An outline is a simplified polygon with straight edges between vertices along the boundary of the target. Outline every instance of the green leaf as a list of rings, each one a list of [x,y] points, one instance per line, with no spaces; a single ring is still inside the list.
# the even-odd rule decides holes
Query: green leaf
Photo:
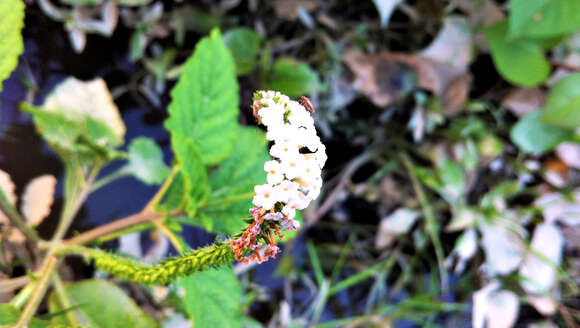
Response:
[[[165,125],[171,134],[172,143],[175,148],[176,138],[184,137],[191,139],[199,149],[203,159],[203,163],[207,165],[216,164],[227,157],[231,151],[235,137],[234,132],[237,122],[239,101],[238,96],[238,87],[236,78],[234,61],[220,34],[219,30],[213,29],[209,36],[202,39],[197,45],[193,56],[188,59],[185,65],[184,70],[177,84],[171,93],[172,101],[169,106],[169,112],[170,116]]]
[[[512,83],[523,86],[534,86],[543,82],[548,76],[550,72],[550,64],[544,55],[542,45],[532,40],[519,39],[517,40],[511,40],[507,38],[507,34],[508,24],[505,20],[484,29],[490,48],[492,57],[495,65],[501,75],[507,80]]]
[[[230,50],[235,61],[237,74],[242,75],[250,73],[255,67],[257,62],[256,58],[258,54],[261,40],[260,36],[253,30],[246,28],[236,28],[226,32],[224,35],[224,41]]]
[[[185,184],[182,172],[178,172],[174,177],[169,187],[157,208],[160,211],[170,211],[175,210],[181,208],[185,201]]]
[[[572,138],[574,134],[574,130],[555,126],[541,121],[542,112],[536,111],[528,114],[519,120],[517,124],[513,128],[510,135],[512,140],[519,148],[528,153],[540,153],[550,150],[562,142]]]
[[[509,30],[509,38],[528,37],[544,37],[557,36],[571,32],[580,28],[580,2],[576,0],[510,0]]]
[[[316,72],[305,63],[291,58],[281,58],[275,61],[268,87],[273,90],[279,91],[291,97],[298,97],[302,95],[306,95],[321,89],[320,81]]]
[[[25,4],[20,0],[2,0],[0,3],[0,17],[2,18],[0,21],[0,91],[2,91],[2,82],[9,77],[12,72],[16,67],[18,63],[18,58],[23,51],[24,50],[21,32],[24,24],[24,14]]]
[[[569,75],[562,79],[552,86],[547,95],[544,107],[545,109],[541,119],[544,122],[572,129],[580,127],[580,73],[575,73]]]
[[[125,168],[144,183],[151,185],[163,183],[170,171],[169,167],[163,162],[163,154],[161,150],[154,140],[144,137],[140,137],[133,140],[130,145],[128,150],[129,158],[129,162]]]
[[[190,138],[173,136],[174,144],[174,151],[179,165],[181,169],[180,171],[183,176],[185,199],[185,209],[190,217],[195,217],[199,203],[205,201],[208,197],[210,192],[210,188],[206,171],[200,152],[196,144]]]
[[[464,193],[466,185],[466,180],[465,175],[462,169],[459,164],[449,159],[445,159],[437,168],[439,176],[441,180],[441,192],[442,196],[449,202],[454,202],[458,200]]]
[[[187,277],[181,278],[177,283],[186,291],[183,300],[186,311],[192,322],[192,327],[198,328],[209,327],[232,328],[237,327],[241,327],[241,309],[240,304],[241,288],[232,268],[228,266],[223,266],[217,269],[211,269],[199,272]]]
[[[264,163],[270,159],[266,149],[267,141],[263,132],[257,128],[249,127],[239,127],[236,131],[236,141],[234,145],[234,150],[227,159],[222,162],[217,170],[211,173],[209,180],[212,190],[211,195],[207,201],[201,205],[198,214],[205,221],[212,220],[212,231],[221,233],[230,234],[238,232],[245,224],[243,220],[247,218],[249,214],[248,210],[253,206],[251,201],[254,195],[254,185],[266,183],[266,174],[263,168]]]
[[[97,279],[93,279],[65,285],[65,291],[71,303],[71,306],[76,307],[75,313],[77,313],[82,325],[94,328],[125,327],[159,327],[155,320],[140,309],[119,287],[108,281]],[[50,311],[52,313],[64,310],[55,292],[51,292],[48,302]],[[56,323],[67,324],[65,316],[59,316],[53,319]]]
[[[0,304],[0,326],[2,326],[12,324],[17,320],[19,316],[19,312],[18,309],[13,306],[9,304]]]

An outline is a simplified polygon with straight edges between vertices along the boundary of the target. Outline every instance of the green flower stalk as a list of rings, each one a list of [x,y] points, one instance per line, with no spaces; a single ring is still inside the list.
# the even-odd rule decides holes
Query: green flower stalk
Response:
[[[58,251],[57,255],[77,254],[83,256],[86,260],[94,259],[96,267],[110,274],[128,281],[153,285],[167,285],[180,277],[189,275],[195,272],[200,271],[230,263],[234,260],[234,252],[229,246],[229,241],[226,242],[220,243],[191,251],[179,257],[165,259],[164,261],[154,265],[147,264],[140,261],[117,255],[104,251],[77,246],[72,246],[64,248]]]

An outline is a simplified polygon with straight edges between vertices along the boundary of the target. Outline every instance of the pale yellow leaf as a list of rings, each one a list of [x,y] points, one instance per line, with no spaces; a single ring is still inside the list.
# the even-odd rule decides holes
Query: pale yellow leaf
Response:
[[[15,192],[15,186],[11,179],[10,175],[4,171],[0,170],[0,187],[6,196],[10,203],[15,204],[17,199]],[[9,222],[8,218],[0,210],[0,222],[5,224]]]
[[[21,211],[29,225],[37,225],[41,223],[43,219],[50,214],[50,208],[53,202],[54,198],[55,184],[56,186],[57,181],[55,177],[51,175],[42,175],[31,180],[25,188],[22,198]]]

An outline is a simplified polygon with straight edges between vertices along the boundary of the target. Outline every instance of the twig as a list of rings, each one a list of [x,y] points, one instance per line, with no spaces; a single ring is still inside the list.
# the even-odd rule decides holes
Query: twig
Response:
[[[26,275],[1,281],[0,282],[0,294],[7,293],[11,292],[25,285],[30,281],[30,277]]]
[[[120,230],[134,226],[142,223],[151,222],[162,217],[163,213],[148,212],[145,211],[123,218],[85,232],[77,236],[64,241],[63,242],[64,246],[80,245],[84,244]]]
[[[440,275],[442,288],[443,290],[447,289],[448,278],[444,263],[444,252],[439,238],[436,218],[424,192],[424,191],[415,174],[414,167],[407,154],[403,153],[400,156],[403,164],[407,170],[411,180],[414,191],[421,205],[422,211],[426,221],[426,228],[434,247],[437,259]]]
[[[363,154],[351,161],[348,165],[342,172],[340,180],[336,186],[322,204],[309,219],[306,223],[306,226],[310,226],[314,224],[333,206],[341,192],[344,188],[346,184],[350,181],[350,178],[358,168],[364,164],[372,157],[373,151],[371,150]],[[304,231],[305,229],[300,230]]]

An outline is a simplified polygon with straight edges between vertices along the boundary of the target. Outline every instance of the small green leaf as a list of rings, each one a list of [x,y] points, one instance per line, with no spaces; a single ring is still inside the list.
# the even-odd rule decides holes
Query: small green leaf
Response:
[[[241,327],[241,309],[240,304],[241,288],[232,268],[228,266],[223,266],[217,269],[210,269],[198,272],[188,277],[181,278],[178,283],[185,291],[185,295],[183,299],[184,305],[187,313],[191,319],[193,327],[213,327],[228,328]]]
[[[197,44],[194,54],[187,61],[182,74],[177,84],[171,93],[172,99],[168,109],[170,116],[165,125],[171,134],[172,143],[175,149],[176,138],[189,138],[199,148],[204,164],[209,165],[216,164],[227,157],[231,151],[235,137],[234,132],[237,122],[239,101],[238,96],[238,86],[236,78],[234,61],[220,34],[219,30],[213,29],[209,37],[204,38]]]
[[[212,231],[222,233],[230,234],[238,232],[245,224],[243,220],[247,218],[249,214],[248,210],[253,206],[251,201],[254,195],[254,185],[266,183],[266,174],[263,168],[264,162],[270,159],[266,149],[267,143],[264,133],[259,129],[251,127],[239,127],[236,131],[236,141],[234,145],[234,150],[227,159],[220,163],[219,168],[210,175],[209,180],[212,190],[211,195],[207,201],[201,205],[198,213],[200,217],[205,218],[212,221]]]
[[[270,89],[279,91],[291,97],[298,97],[302,95],[306,95],[321,89],[320,80],[319,82],[318,74],[309,66],[306,63],[289,58],[281,58],[275,61],[270,81],[268,82],[268,86]]]
[[[2,0],[0,3],[0,17],[2,18],[0,21],[0,91],[2,91],[2,82],[9,77],[12,72],[16,67],[18,63],[18,58],[23,51],[24,50],[21,31],[24,24],[24,14],[25,4],[20,0]]]
[[[541,120],[542,112],[536,111],[528,114],[519,120],[517,124],[513,128],[510,135],[512,140],[519,148],[528,153],[540,153],[550,150],[559,144],[571,138],[574,134],[574,130],[560,127],[542,122]]]
[[[528,37],[546,37],[557,36],[572,32],[580,28],[580,2],[576,0],[511,0],[509,4],[510,5],[509,26],[509,38]]]
[[[144,137],[140,137],[133,140],[130,145],[128,150],[129,158],[129,162],[125,168],[140,180],[149,185],[160,184],[164,181],[169,174],[170,170],[164,162],[163,159],[163,154],[161,150],[154,140]]]
[[[260,36],[253,30],[246,28],[236,28],[226,32],[224,35],[224,40],[231,52],[234,58],[236,66],[236,71],[238,75],[242,75],[250,73],[255,67],[257,62],[256,58],[258,54],[261,40]]]
[[[545,109],[541,119],[544,122],[572,129],[580,127],[580,73],[575,73],[567,76],[554,84],[547,95],[544,107]]]
[[[158,324],[147,314],[140,309],[120,288],[108,281],[97,279],[93,279],[65,285],[65,290],[72,306],[77,308],[73,311],[77,313],[82,325],[94,328],[104,327],[102,328],[117,327],[121,328],[138,327],[158,327]],[[56,294],[52,292],[48,301],[50,312],[53,313],[64,310]],[[68,320],[63,316],[58,316],[53,319],[54,323],[66,324]]]
[[[507,38],[507,34],[508,24],[505,20],[488,27],[484,31],[490,47],[492,57],[496,67],[501,75],[507,80],[512,83],[523,86],[534,86],[540,84],[549,76],[550,70],[550,64],[544,55],[542,45],[534,40],[524,40],[526,39],[511,40]]]
[[[169,187],[157,208],[160,211],[170,211],[175,210],[181,208],[185,201],[185,184],[182,172],[178,172],[174,177]]]
[[[441,192],[442,196],[449,202],[455,202],[464,194],[466,183],[465,175],[462,169],[459,164],[449,159],[445,159],[437,168],[439,176],[441,180],[441,186],[442,184]]]

